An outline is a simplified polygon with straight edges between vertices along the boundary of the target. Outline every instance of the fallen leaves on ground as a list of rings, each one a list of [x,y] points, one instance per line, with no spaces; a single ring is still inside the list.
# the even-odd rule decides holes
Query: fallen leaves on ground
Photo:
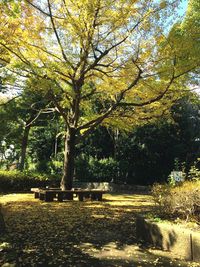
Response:
[[[60,203],[56,202],[46,203],[33,198],[33,194],[13,194],[0,197],[0,201],[3,205],[4,218],[6,223],[7,233],[1,238],[0,253],[0,266],[66,266],[83,267],[102,266],[106,267],[113,266],[175,266],[170,264],[170,260],[156,257],[156,256],[140,248],[137,243],[135,236],[135,216],[140,212],[144,212],[152,208],[152,203],[151,197],[146,195],[106,195],[105,200],[101,202],[91,201],[78,202],[77,200]],[[166,261],[169,265],[160,265]],[[171,262],[175,265],[175,260]]]

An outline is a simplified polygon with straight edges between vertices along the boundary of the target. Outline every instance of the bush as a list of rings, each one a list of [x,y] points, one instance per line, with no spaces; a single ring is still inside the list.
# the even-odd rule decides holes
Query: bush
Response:
[[[118,163],[112,158],[106,158],[98,160],[94,158],[91,158],[89,162],[89,166],[90,176],[92,177],[93,181],[102,182],[110,182],[111,180],[115,181],[117,180],[118,168]]]
[[[188,178],[194,180],[200,180],[200,171],[196,166],[197,163],[193,164],[195,165],[192,165],[190,169],[188,174]]]
[[[10,171],[0,170],[0,192],[17,191],[29,191],[31,187],[37,187],[54,186],[58,186],[60,181],[58,178],[52,176],[28,172]]]
[[[76,160],[76,178],[78,181],[85,182],[109,182],[112,180],[116,181],[118,176],[119,169],[118,162],[111,158],[98,159],[93,157],[86,157],[83,155]]]
[[[157,207],[158,207],[159,214],[169,218],[172,217],[179,217],[188,220],[194,219],[199,220],[200,218],[200,180],[193,180],[189,181],[186,181],[179,185],[173,187],[169,185],[161,185],[155,184],[152,188],[152,193]]]

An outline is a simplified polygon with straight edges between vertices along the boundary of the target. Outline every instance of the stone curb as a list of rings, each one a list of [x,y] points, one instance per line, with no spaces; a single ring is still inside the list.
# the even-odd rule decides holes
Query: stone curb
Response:
[[[172,256],[176,257],[180,257],[186,260],[200,262],[200,233],[183,227],[179,225],[172,224],[163,222],[153,222],[142,217],[138,215],[136,222],[136,231],[137,239],[155,247],[160,249],[165,250],[172,252]]]

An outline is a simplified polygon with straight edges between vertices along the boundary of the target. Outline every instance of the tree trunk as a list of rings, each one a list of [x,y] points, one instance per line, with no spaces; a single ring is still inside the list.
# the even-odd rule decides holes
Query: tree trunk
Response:
[[[72,190],[74,172],[75,164],[75,144],[76,136],[75,129],[71,128],[70,128],[67,133],[65,140],[64,160],[63,175],[61,181],[61,189],[64,190]]]
[[[29,133],[31,127],[30,125],[26,127],[25,127],[23,136],[22,140],[21,149],[21,158],[19,167],[20,171],[23,171],[24,169],[25,161],[26,157],[26,153],[28,141]]]

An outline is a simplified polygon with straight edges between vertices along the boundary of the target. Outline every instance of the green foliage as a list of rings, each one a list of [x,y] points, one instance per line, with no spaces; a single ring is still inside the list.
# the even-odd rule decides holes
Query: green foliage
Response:
[[[168,178],[168,184],[173,187],[174,186],[176,185],[176,182],[172,174],[170,174]]]
[[[105,181],[109,182],[114,179],[116,180],[116,178],[118,171],[118,162],[116,161],[112,158],[106,158],[99,160],[94,159],[96,158],[91,158],[89,162],[90,172],[91,176],[93,176],[95,181]]]
[[[9,1],[10,4],[0,3],[0,22],[2,29],[0,36],[0,49],[7,52],[2,53],[2,61],[6,63],[1,72],[2,77],[13,86],[30,86],[30,91],[36,92],[49,102],[39,108],[31,103],[30,107],[34,107],[34,111],[30,115],[38,116],[38,110],[47,112],[57,111],[63,119],[63,127],[66,131],[67,138],[74,140],[69,146],[65,146],[65,155],[64,173],[74,173],[74,148],[76,143],[90,133],[100,124],[117,128],[129,130],[133,126],[144,124],[164,114],[169,113],[169,109],[176,99],[183,95],[182,89],[193,81],[193,75],[198,71],[199,63],[198,57],[199,47],[198,42],[193,37],[192,24],[195,23],[195,33],[199,30],[197,10],[199,6],[195,1],[191,1],[186,16],[185,27],[180,21],[171,27],[177,20],[179,1],[167,0],[163,2],[155,1],[126,1],[122,0],[110,1],[82,1],[58,0],[54,2],[48,1],[40,1],[36,4],[29,1],[23,0],[19,1]],[[42,171],[49,171],[46,163],[50,158],[48,152],[43,159],[44,153],[38,153],[40,157],[37,163],[37,170]],[[72,183],[72,175],[63,175],[63,187]],[[24,169],[24,162],[26,146],[22,144],[21,163],[20,169]],[[5,76],[12,71],[12,80]],[[148,148],[141,152],[142,156],[147,154]],[[166,26],[171,33],[166,37]],[[31,124],[25,120],[26,126]],[[44,20],[44,15],[49,18]],[[22,137],[22,141],[28,140]],[[102,167],[107,164],[101,163]],[[191,73],[191,77],[186,74]],[[67,164],[68,159],[71,164]]]
[[[57,174],[61,174],[62,173],[63,165],[63,161],[56,160],[52,160],[49,164],[49,168],[51,173]]]
[[[124,182],[132,184],[152,184],[156,181],[161,182],[167,181],[168,176],[173,168],[182,171],[184,161],[186,168],[184,171],[188,172],[191,166],[198,156],[200,145],[199,139],[200,125],[200,118],[198,112],[200,106],[198,97],[191,95],[193,97],[186,97],[175,103],[171,111],[173,120],[167,120],[159,119],[152,123],[134,128],[131,133],[126,133],[121,131],[103,127],[99,127],[89,136],[83,140],[76,148],[77,159],[76,162],[76,178],[81,181],[111,181]],[[26,166],[29,170],[61,175],[63,167],[63,138],[58,133],[63,131],[62,120],[58,117],[54,117],[50,121],[46,115],[35,122],[31,128],[29,135]],[[17,99],[4,109],[2,106],[0,117],[2,121],[0,135],[0,141],[6,141],[6,146],[0,145],[0,151],[3,155],[8,145],[13,144],[17,158],[19,158],[23,128],[22,126],[25,112],[27,111],[27,106],[20,103],[21,99]],[[8,167],[16,160],[15,153],[12,157],[7,158],[2,163]],[[17,121],[17,114],[21,111],[14,106],[24,106],[24,110],[19,116]],[[111,168],[111,161],[114,162]]]
[[[167,184],[164,185],[156,184],[152,187],[152,193],[155,203],[157,207],[157,211],[161,214],[159,215],[169,218],[182,218],[188,220],[194,220],[194,219],[198,221],[200,218],[200,212],[199,214],[200,206],[200,181],[186,181],[180,185],[173,187]]]
[[[34,162],[36,171],[40,172],[44,172],[46,173],[50,172],[49,168],[49,164],[51,156],[53,156],[54,148],[54,141],[56,134],[55,129],[52,122],[45,126],[47,127],[35,127],[32,131],[29,140],[29,149],[28,154],[31,159],[32,162]]]
[[[20,163],[22,156],[22,149],[26,150],[29,137],[31,134],[28,129],[31,128],[36,129],[35,136],[38,132],[38,140],[42,134],[44,140],[43,143],[46,141],[44,127],[50,124],[46,121],[55,118],[50,114],[38,114],[47,105],[47,101],[44,100],[41,95],[31,91],[30,88],[26,88],[26,90],[20,95],[12,100],[6,100],[7,104],[0,106],[0,140],[3,141],[4,145],[0,141],[0,150],[3,160],[1,158],[1,167],[10,166],[14,161]],[[40,147],[44,148],[41,154],[42,154],[45,159],[48,158],[48,153],[51,148],[46,145],[46,147],[38,141]],[[9,158],[5,156],[7,148],[12,144],[14,149],[13,155]],[[51,131],[47,129],[47,134],[51,135],[54,134],[53,128]],[[27,155],[25,152],[25,161],[27,164],[28,160],[26,157]],[[37,130],[36,126],[40,127],[40,131]],[[41,165],[37,169],[41,171]],[[28,135],[25,134],[27,130],[28,130]],[[34,151],[36,151],[36,146],[35,144]],[[44,161],[42,166],[45,166]],[[34,136],[34,131],[31,130],[33,133]],[[47,154],[46,158],[45,157],[46,153]],[[47,151],[47,147],[49,148]]]
[[[165,120],[162,118],[148,124],[134,128],[131,133],[124,132],[119,130],[111,130],[110,128],[100,127],[96,130],[80,144],[77,147],[77,158],[76,165],[77,167],[76,176],[79,180],[90,181],[96,177],[101,181],[105,174],[99,175],[95,174],[100,173],[99,166],[104,170],[105,165],[100,164],[100,160],[112,158],[116,163],[116,173],[113,175],[111,170],[110,180],[125,182],[131,184],[153,184],[155,181],[160,182],[166,182],[171,171],[174,170],[188,172],[190,167],[198,156],[200,145],[198,140],[200,129],[200,118],[198,112],[200,106],[198,97],[194,94],[189,95],[176,102],[171,110],[172,117]],[[95,175],[93,175],[91,170],[94,170]]]
[[[91,157],[87,158],[82,155],[82,156],[78,158],[76,164],[77,167],[76,172],[76,178],[80,181],[90,181],[107,182],[111,182],[109,181],[114,180],[116,181],[119,170],[119,163],[115,160],[112,158],[106,158],[98,160],[97,158]]]
[[[188,178],[194,180],[198,181],[199,180],[200,182],[200,169],[196,167],[198,166],[197,165],[200,159],[199,158],[197,163],[196,161],[195,164],[191,166],[191,167],[188,173]]]
[[[123,175],[127,177],[127,183],[146,184],[150,184],[156,181],[165,181],[168,174],[172,168],[173,164],[173,160],[176,155],[174,147],[176,146],[177,139],[175,135],[175,131],[174,127],[166,122],[162,122],[161,120],[154,124],[150,124],[136,129],[131,133],[119,139],[117,153],[116,157],[120,163],[120,170],[123,170]]]
[[[59,185],[59,181],[56,177],[44,175],[36,173],[27,172],[11,171],[6,171],[0,170],[0,190],[1,192],[14,191],[29,191],[31,187],[44,187],[54,185],[58,186]]]

